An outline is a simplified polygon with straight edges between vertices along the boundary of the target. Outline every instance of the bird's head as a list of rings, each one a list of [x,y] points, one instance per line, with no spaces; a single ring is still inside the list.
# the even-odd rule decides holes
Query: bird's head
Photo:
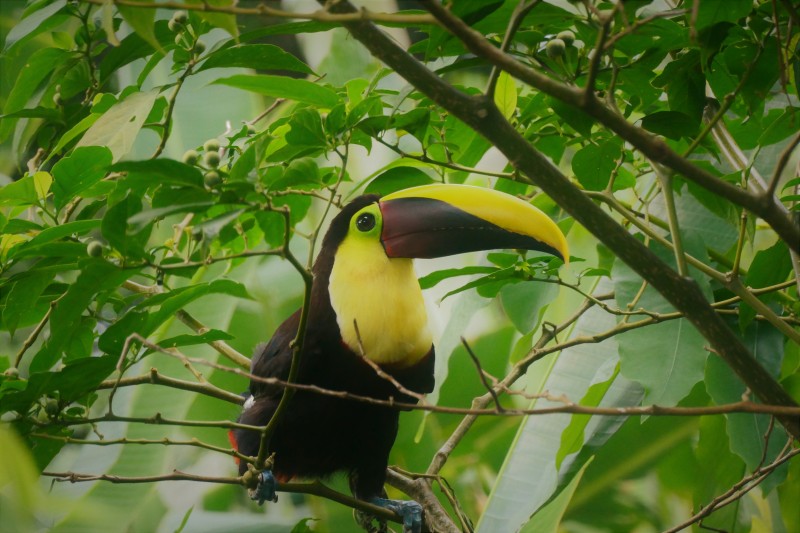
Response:
[[[381,198],[374,195],[362,196],[350,203],[334,220],[323,247],[336,248],[345,241],[357,241],[364,244],[380,245],[387,258],[435,258],[473,251],[510,248],[542,251],[559,257],[566,262],[569,256],[566,239],[556,224],[537,208],[518,198],[495,190],[465,185],[438,184],[415,187],[396,192]]]
[[[556,224],[539,210],[521,199],[497,191],[464,185],[428,185],[399,191],[380,198],[374,195],[361,196],[345,206],[332,222],[315,266],[317,301],[329,301],[336,317],[342,341],[354,352],[360,352],[379,364],[407,367],[414,364],[430,351],[431,341],[422,294],[412,264],[411,258],[435,258],[473,251],[510,248],[544,251],[567,260],[568,250],[566,240]]]

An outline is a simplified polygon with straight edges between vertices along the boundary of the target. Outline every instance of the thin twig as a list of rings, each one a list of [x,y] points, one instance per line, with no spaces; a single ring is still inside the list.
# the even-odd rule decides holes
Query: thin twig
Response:
[[[513,37],[519,28],[524,18],[541,0],[533,0],[529,2],[525,0],[519,0],[512,13],[509,20],[500,49],[504,52],[508,51],[512,41]],[[493,98],[499,76],[502,70],[496,66],[492,67],[485,92],[489,98]]]
[[[461,341],[467,352],[475,365],[477,369],[480,380],[491,396],[495,404],[496,408],[499,412],[505,411],[499,400],[497,393],[492,385],[487,380],[479,360],[469,345],[464,337],[461,337]]]
[[[766,198],[772,197],[776,191],[785,167],[787,166],[792,154],[800,143],[800,133],[798,133],[789,143],[782,152],[769,183],[769,185],[765,193]]]
[[[390,374],[386,373],[377,363],[369,358],[364,349],[357,322],[354,318],[354,326],[359,346],[359,356],[367,365],[371,367],[378,376],[390,383],[400,392],[416,399],[421,403],[425,403],[425,396],[424,395],[411,390],[405,387]]]

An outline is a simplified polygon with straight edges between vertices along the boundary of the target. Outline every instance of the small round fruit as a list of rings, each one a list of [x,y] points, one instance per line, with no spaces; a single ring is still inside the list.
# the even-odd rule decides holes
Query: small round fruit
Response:
[[[209,188],[213,188],[217,186],[222,182],[222,178],[218,172],[212,170],[205,173],[204,178],[204,182],[205,186]]]
[[[200,54],[206,50],[206,46],[204,42],[200,40],[198,40],[194,45],[193,49],[194,53],[199,55]]]
[[[219,141],[216,139],[210,139],[205,142],[203,146],[204,150],[208,152],[209,151],[217,152],[219,150],[220,146]]]
[[[555,59],[563,55],[566,47],[565,43],[562,39],[554,38],[547,43],[546,47],[546,51],[548,58]]]
[[[576,37],[573,31],[568,30],[564,30],[557,34],[557,38],[563,41],[567,47],[571,46],[574,42]]]
[[[195,165],[199,159],[199,155],[197,151],[193,150],[187,150],[183,155],[182,160],[185,164],[190,165]]]
[[[206,165],[210,167],[215,168],[219,165],[220,161],[220,156],[218,152],[214,151],[209,151],[204,154],[204,161]]]
[[[249,135],[253,135],[257,133],[257,132],[256,128],[252,125],[247,124],[247,134]]]
[[[90,241],[87,246],[87,254],[91,257],[95,257],[95,258],[103,256],[103,245],[98,241]]]
[[[168,21],[168,28],[171,32],[176,33],[182,31],[182,28],[180,24],[173,18]]]
[[[18,368],[14,367],[10,367],[3,372],[4,376],[11,378],[18,378],[19,376],[19,372]]]

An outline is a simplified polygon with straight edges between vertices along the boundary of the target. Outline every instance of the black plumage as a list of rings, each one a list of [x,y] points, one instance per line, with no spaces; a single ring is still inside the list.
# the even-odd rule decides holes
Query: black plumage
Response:
[[[365,500],[381,495],[390,450],[397,434],[399,413],[398,409],[323,395],[311,391],[297,390],[269,443],[269,453],[275,453],[273,472],[279,481],[295,478],[323,478],[339,471],[349,472],[356,497]],[[313,268],[314,277],[305,342],[297,382],[384,400],[392,397],[397,401],[415,403],[416,399],[402,393],[389,381],[379,376],[373,368],[343,343],[328,291],[329,280],[336,251],[347,234],[352,216],[365,206],[378,201],[378,196],[364,195],[350,203],[333,219]],[[258,376],[287,380],[292,358],[291,341],[296,337],[301,311],[297,311],[278,328],[269,343],[259,349],[252,360],[251,372]],[[270,420],[281,399],[283,388],[251,380],[249,393],[253,396],[253,404],[243,412],[238,421],[245,424],[263,426]],[[414,365],[406,368],[384,368],[405,388],[418,393],[428,393],[434,388],[434,351],[432,346],[430,352]],[[260,441],[260,433],[236,429],[234,439],[240,453],[257,456]],[[247,470],[246,464],[240,463],[240,474]]]

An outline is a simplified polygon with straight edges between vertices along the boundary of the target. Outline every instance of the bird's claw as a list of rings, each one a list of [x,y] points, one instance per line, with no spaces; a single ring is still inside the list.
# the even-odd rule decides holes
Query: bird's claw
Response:
[[[418,502],[414,501],[384,499],[386,498],[375,497],[369,502],[382,507],[391,510],[400,516],[403,520],[403,529],[404,533],[421,533],[422,527],[422,522],[423,508]]]
[[[255,489],[248,490],[251,500],[257,501],[260,506],[266,501],[278,502],[278,497],[276,492],[277,482],[274,476],[270,470],[265,470],[258,473],[258,484]]]

